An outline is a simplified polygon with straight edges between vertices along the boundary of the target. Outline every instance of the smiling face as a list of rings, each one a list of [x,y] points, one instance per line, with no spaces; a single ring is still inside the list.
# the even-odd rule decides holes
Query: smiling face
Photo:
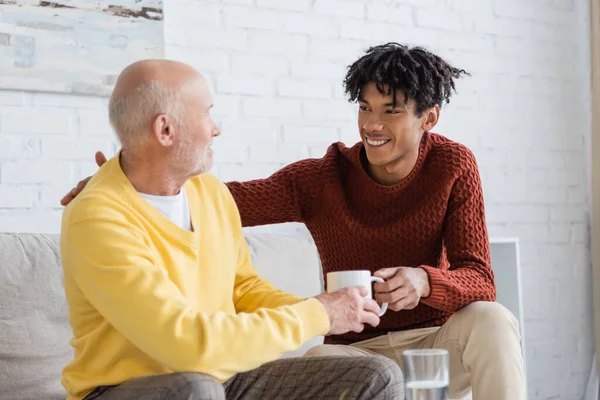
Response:
[[[404,178],[410,171],[418,159],[419,146],[423,132],[432,128],[437,121],[439,114],[439,106],[424,111],[419,117],[416,112],[416,104],[414,100],[409,98],[407,102],[404,101],[404,93],[399,90],[396,94],[396,102],[391,95],[382,94],[377,88],[375,83],[369,82],[363,88],[359,97],[358,126],[362,141],[364,145],[370,171],[374,179],[383,183],[394,183]]]

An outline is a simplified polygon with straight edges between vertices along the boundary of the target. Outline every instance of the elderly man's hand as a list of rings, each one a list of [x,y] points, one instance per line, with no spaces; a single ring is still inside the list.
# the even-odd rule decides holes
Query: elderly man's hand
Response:
[[[421,268],[400,267],[386,268],[376,271],[374,275],[387,281],[383,283],[375,283],[374,287],[376,300],[380,302],[388,302],[390,310],[397,311],[405,309],[413,309],[418,305],[421,298],[429,296],[430,292],[429,278],[427,272]]]
[[[82,180],[68,193],[61,199],[61,205],[65,206],[75,198],[83,189],[91,178],[91,176]],[[96,152],[95,157],[96,163],[100,168],[107,160],[105,156],[102,152]]]
[[[330,320],[330,330],[328,335],[332,335],[343,334],[351,331],[359,333],[363,331],[365,322],[374,327],[379,324],[379,316],[380,308],[374,300],[364,297],[369,293],[365,287],[357,286],[359,287],[347,287],[331,293],[325,293],[315,297],[324,305]]]

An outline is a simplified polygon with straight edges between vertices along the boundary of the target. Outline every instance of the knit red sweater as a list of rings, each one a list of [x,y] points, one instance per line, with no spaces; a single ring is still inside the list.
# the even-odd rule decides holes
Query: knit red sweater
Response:
[[[320,255],[324,274],[332,271],[368,269],[374,272],[380,268],[400,266],[421,267],[428,273],[431,291],[414,310],[389,311],[382,317],[380,325],[374,329],[367,325],[362,333],[327,337],[326,343],[350,343],[371,338],[388,332],[442,325],[455,311],[475,301],[494,301],[496,293],[490,258],[481,184],[475,157],[467,148],[440,135],[424,133],[416,166],[404,180],[394,186],[383,186],[371,179],[363,166],[366,161],[362,142],[348,149],[341,142],[331,145],[323,159],[305,159],[287,166],[266,179],[227,183],[239,208],[244,227],[289,222],[303,222],[313,237]]]

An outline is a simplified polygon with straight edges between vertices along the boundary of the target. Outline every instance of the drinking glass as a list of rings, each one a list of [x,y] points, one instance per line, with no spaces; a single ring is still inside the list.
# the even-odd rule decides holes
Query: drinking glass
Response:
[[[449,355],[447,350],[441,349],[427,349],[425,350],[408,350],[403,352],[404,375],[406,398],[408,400],[449,400],[448,390],[449,380]]]

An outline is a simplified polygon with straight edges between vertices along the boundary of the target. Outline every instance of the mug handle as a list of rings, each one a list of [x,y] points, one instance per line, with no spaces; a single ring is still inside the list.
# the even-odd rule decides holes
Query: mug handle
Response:
[[[387,310],[388,306],[388,303],[386,302],[382,304],[380,313],[379,315],[380,317],[384,315]],[[383,282],[385,282],[382,278],[373,276],[371,276],[371,282],[385,283]]]

